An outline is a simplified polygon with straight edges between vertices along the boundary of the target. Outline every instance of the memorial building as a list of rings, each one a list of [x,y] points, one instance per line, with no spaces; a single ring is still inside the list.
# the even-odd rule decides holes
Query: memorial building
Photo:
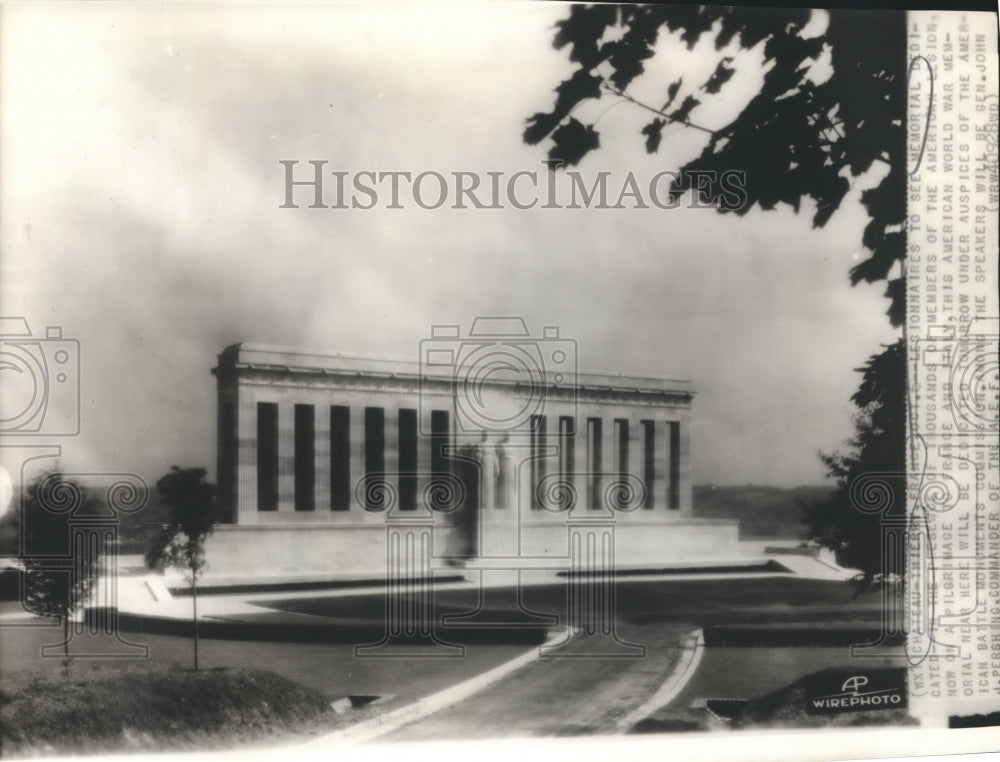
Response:
[[[734,555],[737,523],[692,518],[691,417],[693,393],[688,381],[577,371],[575,343],[559,338],[557,329],[546,329],[541,338],[530,338],[519,320],[499,331],[482,318],[465,337],[456,326],[437,327],[414,362],[242,343],[227,347],[218,357],[218,497],[225,516],[206,545],[210,574],[239,579],[265,573],[303,578],[380,578],[388,574],[427,574],[439,569],[572,570],[573,543],[588,545],[589,563],[617,569],[663,567]]]

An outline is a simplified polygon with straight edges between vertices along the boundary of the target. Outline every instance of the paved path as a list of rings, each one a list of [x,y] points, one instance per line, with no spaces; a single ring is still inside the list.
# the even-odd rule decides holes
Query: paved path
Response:
[[[611,643],[597,643],[578,636],[562,652],[550,657],[543,657],[505,679],[456,705],[381,737],[379,741],[412,741],[460,738],[466,740],[505,737],[565,736],[616,732],[617,721],[656,692],[676,665],[687,630],[683,627],[646,625],[622,628],[621,638],[646,646],[645,655],[637,658],[617,658],[595,655],[603,650],[614,653],[620,650]]]

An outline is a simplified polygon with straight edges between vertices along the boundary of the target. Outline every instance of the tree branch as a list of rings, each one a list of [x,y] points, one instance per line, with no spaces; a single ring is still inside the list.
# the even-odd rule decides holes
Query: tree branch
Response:
[[[625,91],[613,86],[604,81],[602,84],[605,89],[644,109],[675,123],[680,123],[686,126],[694,128],[715,136],[718,132],[683,119],[674,118],[667,114],[662,110],[658,110],[636,99]]]

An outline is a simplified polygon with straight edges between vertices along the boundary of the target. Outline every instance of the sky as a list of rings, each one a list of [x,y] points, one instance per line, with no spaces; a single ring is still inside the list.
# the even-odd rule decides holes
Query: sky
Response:
[[[539,172],[549,144],[528,147],[520,140],[527,116],[552,108],[553,88],[572,70],[567,51],[553,50],[554,23],[568,12],[566,5],[495,3],[414,4],[5,4],[0,9],[0,313],[26,319],[35,337],[61,325],[63,340],[78,341],[80,412],[78,435],[46,438],[7,437],[0,456],[16,482],[20,454],[10,444],[57,444],[66,471],[134,472],[152,481],[176,464],[215,468],[215,382],[209,371],[225,345],[246,341],[418,359],[419,345],[435,324],[469,324],[478,315],[521,315],[535,333],[548,324],[576,342],[580,368],[690,379],[695,390],[692,454],[695,483],[799,485],[825,482],[817,452],[841,448],[852,433],[850,396],[860,380],[854,369],[896,337],[885,316],[884,285],[850,287],[847,271],[862,257],[860,192],[882,177],[861,177],[824,230],[811,230],[811,207],[725,216],[710,210],[430,209],[336,209],[284,208],[284,161],[324,160],[336,171]],[[666,128],[660,154],[647,156],[639,132],[648,115],[607,96],[575,113],[584,122],[596,119],[602,146],[576,167],[586,179],[606,170],[615,189],[629,171],[642,179],[679,166],[700,152],[706,135],[677,125]],[[681,72],[690,83],[705,82],[719,57],[707,44],[690,51],[666,37],[631,94],[654,101]],[[715,100],[695,109],[691,119],[705,125],[724,126],[761,82],[759,50],[739,53],[736,75]],[[48,398],[48,422],[64,420],[66,402],[55,389]]]

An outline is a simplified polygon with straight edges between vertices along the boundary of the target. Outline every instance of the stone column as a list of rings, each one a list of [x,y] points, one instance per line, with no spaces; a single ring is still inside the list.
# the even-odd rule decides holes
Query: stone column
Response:
[[[630,494],[629,508],[634,506],[637,511],[642,510],[644,503],[644,493],[642,493],[644,456],[642,445],[643,444],[641,426],[638,419],[631,415],[627,419],[627,448],[628,458],[627,462],[621,470],[627,474]],[[619,518],[632,515],[619,513]],[[635,488],[634,494],[630,488]]]
[[[418,509],[422,507],[430,508],[426,501],[427,491],[431,480],[432,460],[432,449],[436,445],[430,434],[431,430],[431,405],[426,404],[419,407],[419,413],[417,444],[417,501]]]
[[[530,453],[532,458],[526,470],[527,482],[525,495],[527,500],[527,506],[532,510],[539,509],[544,510],[545,502],[545,476],[555,472],[558,468],[558,458],[546,457],[553,443],[558,441],[558,416],[540,415],[537,424],[536,433],[533,438],[536,444]],[[551,428],[554,422],[556,431]],[[544,439],[540,436],[544,430]]]
[[[666,495],[667,501],[666,508],[672,511],[680,508],[680,463],[678,459],[676,469],[674,463],[675,457],[679,458],[680,448],[680,422],[676,420],[669,420],[665,426],[667,433],[667,445],[663,457],[666,473]]]
[[[237,504],[236,522],[240,524],[257,523],[257,401],[241,399],[237,406],[236,500]]]
[[[602,442],[603,464],[601,469],[602,475],[599,486],[599,507],[606,512],[612,508],[607,499],[612,496],[608,490],[610,484],[617,479],[618,456],[616,444],[614,416],[606,414],[610,411],[606,409],[601,411]]]
[[[584,481],[584,490],[581,496],[580,510],[593,510],[594,502],[599,500],[600,490],[600,479],[599,474],[602,468],[603,461],[599,462],[594,456],[594,441],[591,430],[591,419],[599,418],[598,411],[592,408],[587,408],[582,419],[581,435],[583,439],[584,457],[582,462],[586,477]]]
[[[385,407],[383,416],[384,424],[384,433],[383,438],[384,450],[383,455],[385,487],[393,497],[391,505],[398,510],[399,506],[399,454],[398,450],[399,442],[399,407]]]
[[[278,406],[278,511],[282,513],[295,511],[295,440],[294,417],[294,403],[280,402]]]
[[[692,513],[692,479],[690,419],[682,419],[679,423],[680,427],[679,446],[679,512],[686,517],[690,517]]]
[[[575,503],[573,511],[577,512],[587,510],[588,488],[588,475],[591,469],[588,461],[587,442],[587,416],[579,411],[575,421],[575,436],[570,444],[574,447],[574,473],[570,476],[575,496]]]
[[[355,513],[354,519],[360,519],[366,514],[364,503],[359,498],[364,496],[364,488],[359,486],[363,481],[365,474],[364,452],[365,446],[364,404],[359,402],[352,402],[349,415],[350,425],[350,467],[351,489],[351,511]]]
[[[238,418],[237,405],[234,390],[230,389],[219,392],[217,414],[217,470],[216,474],[218,507],[222,510],[221,521],[228,523],[237,521],[236,510],[236,489],[238,448],[237,440]]]
[[[619,472],[628,475],[635,475],[637,472],[637,462],[641,454],[638,448],[637,423],[631,416],[625,419],[624,435],[626,452],[624,461],[619,464]]]
[[[315,511],[328,513],[331,509],[331,461],[330,438],[330,404],[317,404],[314,409],[315,494]]]
[[[667,468],[667,457],[669,441],[666,422],[659,418],[654,418],[653,423],[654,434],[653,439],[653,483],[646,487],[652,491],[653,499],[653,510],[660,511],[668,509],[668,492],[669,488]]]

